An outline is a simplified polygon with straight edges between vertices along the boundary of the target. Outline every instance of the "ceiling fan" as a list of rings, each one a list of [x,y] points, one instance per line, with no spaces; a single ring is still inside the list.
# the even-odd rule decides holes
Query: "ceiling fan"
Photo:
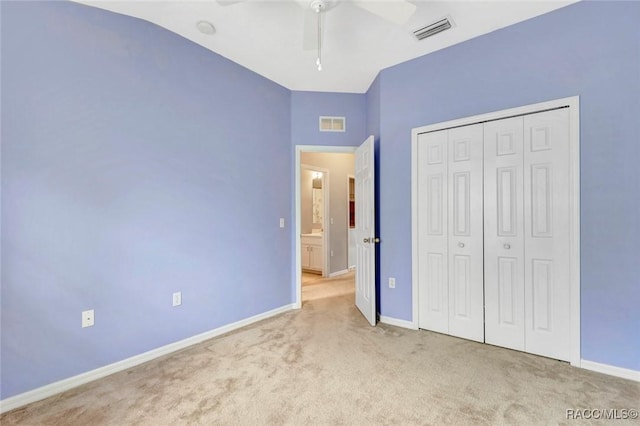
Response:
[[[378,16],[394,24],[399,25],[403,24],[412,16],[416,9],[415,5],[406,0],[293,0],[306,9],[304,27],[303,50],[312,50],[317,49],[317,55],[316,66],[320,72],[322,69],[322,50],[323,24],[324,14],[329,10],[334,8],[347,1],[352,4],[360,8]],[[226,6],[246,1],[247,0],[216,0],[220,5]]]

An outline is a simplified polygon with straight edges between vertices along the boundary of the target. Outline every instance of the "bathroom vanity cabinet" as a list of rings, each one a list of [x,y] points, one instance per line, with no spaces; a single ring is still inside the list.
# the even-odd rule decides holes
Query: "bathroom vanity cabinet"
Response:
[[[324,258],[323,241],[323,235],[319,233],[314,234],[303,234],[301,237],[301,261],[302,269],[304,270],[322,273],[323,271]]]

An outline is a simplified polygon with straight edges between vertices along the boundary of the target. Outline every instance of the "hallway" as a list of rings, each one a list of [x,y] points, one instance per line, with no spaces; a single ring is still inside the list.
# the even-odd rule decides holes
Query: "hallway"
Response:
[[[306,302],[319,299],[323,299],[340,296],[348,296],[352,302],[354,301],[355,281],[355,271],[350,271],[349,273],[331,278],[324,278],[320,275],[306,272],[302,272],[302,294],[303,308]]]

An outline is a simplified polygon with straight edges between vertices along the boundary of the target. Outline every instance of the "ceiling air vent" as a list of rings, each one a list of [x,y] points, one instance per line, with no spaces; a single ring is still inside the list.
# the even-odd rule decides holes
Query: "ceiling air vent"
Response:
[[[418,40],[422,40],[429,37],[446,30],[452,28],[452,21],[448,16],[442,19],[429,25],[414,31],[414,35]]]

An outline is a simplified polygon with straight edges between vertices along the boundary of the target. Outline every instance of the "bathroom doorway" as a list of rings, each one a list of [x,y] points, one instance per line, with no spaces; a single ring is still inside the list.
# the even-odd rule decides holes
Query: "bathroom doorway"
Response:
[[[349,254],[350,231],[349,186],[349,176],[355,175],[355,147],[296,146],[295,207],[296,228],[295,232],[296,266],[296,307],[302,307],[302,286],[303,280],[307,283],[314,281],[318,283],[324,279],[335,278],[346,274],[353,270]]]
[[[328,274],[329,268],[329,261],[326,248],[331,246],[328,232],[324,232],[326,227],[325,223],[330,213],[328,192],[330,177],[330,173],[328,169],[302,163],[300,174],[300,223],[301,269],[303,273],[319,275],[325,278]]]

